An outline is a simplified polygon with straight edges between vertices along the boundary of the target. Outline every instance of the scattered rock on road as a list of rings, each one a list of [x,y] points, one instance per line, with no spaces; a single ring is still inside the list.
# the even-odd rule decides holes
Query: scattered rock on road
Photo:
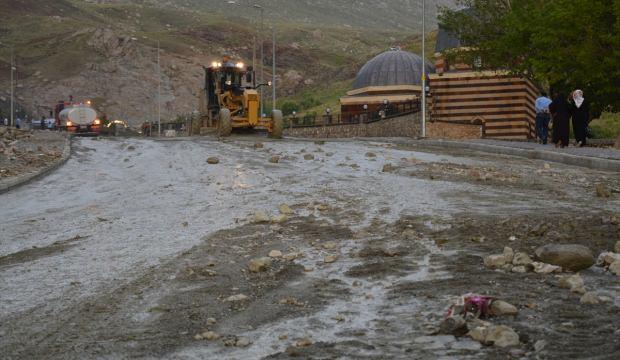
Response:
[[[257,273],[262,271],[266,271],[271,265],[272,264],[272,260],[268,257],[263,257],[259,258],[251,259],[248,267],[251,272]]]
[[[371,158],[375,158],[376,156],[376,154],[372,152],[367,152],[365,155],[366,157]]]
[[[297,340],[295,344],[296,347],[307,347],[313,344],[312,340],[308,337],[304,337],[304,338]]]
[[[500,268],[507,264],[506,258],[503,254],[501,255],[490,255],[484,258],[484,264],[486,267],[493,268]]]
[[[248,299],[248,296],[247,296],[243,294],[238,294],[230,296],[224,300],[227,302],[239,302],[244,301]]]
[[[289,220],[287,216],[283,214],[278,214],[280,215],[276,215],[271,218],[271,222],[277,224],[283,223]]]
[[[509,315],[514,316],[512,315],[517,315],[518,311],[518,309],[513,305],[504,301],[500,300],[494,300],[491,304],[490,309],[489,309],[491,314],[496,316]]]
[[[277,156],[272,156],[269,160],[270,163],[279,163],[280,161],[280,156],[279,156],[275,155]]]
[[[254,148],[256,149],[260,149],[264,148],[264,144],[260,142],[258,142],[254,144]]]
[[[615,250],[613,250],[617,253],[620,253],[620,241],[617,241],[615,245]]]
[[[608,270],[612,273],[618,276],[620,276],[620,260],[614,262],[609,266]]]
[[[294,214],[294,212],[292,208],[289,205],[285,204],[281,204],[279,207],[279,212],[284,215],[290,215]]]
[[[220,335],[212,331],[208,331],[201,334],[202,338],[203,338],[210,341],[219,339],[220,337]]]
[[[507,263],[512,263],[514,258],[514,252],[512,248],[508,247],[504,247],[503,254],[503,255],[505,258]]]
[[[313,154],[305,154],[304,157],[305,160],[314,160],[315,158]]]
[[[514,258],[513,259],[512,264],[518,266],[525,266],[529,265],[533,263],[533,261],[527,254],[520,252],[518,252],[514,254]]]
[[[261,211],[256,211],[253,216],[253,222],[256,223],[266,223],[270,221],[270,219],[268,215],[265,212]]]
[[[219,158],[215,157],[210,157],[207,159],[207,163],[210,164],[214,165],[215,164],[219,164],[220,161]]]
[[[334,263],[336,260],[337,262],[338,256],[336,255],[328,255],[324,257],[324,263]]]
[[[532,264],[534,272],[541,274],[557,273],[562,272],[562,268],[559,266],[544,263],[540,262],[533,262]]]
[[[500,347],[507,347],[519,345],[519,335],[510,327],[503,325],[492,325],[488,326],[478,326],[469,332],[469,337],[486,345],[492,345]]]
[[[578,274],[573,275],[560,277],[559,286],[563,288],[568,288],[572,292],[584,294],[585,292],[584,281],[582,277]]]
[[[281,251],[277,250],[273,250],[269,252],[269,257],[274,258],[281,258],[283,255]]]
[[[390,163],[386,164],[385,164],[382,169],[382,172],[386,173],[390,173],[394,171],[395,170],[393,165]]]
[[[580,303],[585,304],[594,305],[599,303],[600,301],[598,296],[593,292],[586,292],[580,299]]]
[[[236,341],[235,346],[240,347],[246,347],[250,345],[251,343],[251,341],[246,337],[238,337]]]
[[[607,198],[611,197],[611,192],[608,187],[604,184],[601,183],[596,185],[596,195],[601,198]]]
[[[560,244],[547,244],[536,249],[535,253],[537,258],[543,262],[558,266],[573,271],[579,271],[590,267],[596,262],[590,249],[584,246],[575,244],[568,244],[564,245]]]

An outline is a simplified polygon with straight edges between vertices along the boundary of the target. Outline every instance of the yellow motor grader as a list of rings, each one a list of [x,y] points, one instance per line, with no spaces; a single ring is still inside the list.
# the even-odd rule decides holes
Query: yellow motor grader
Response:
[[[263,86],[270,86],[270,83],[256,85],[253,67],[247,67],[241,62],[234,63],[229,56],[224,56],[222,62],[213,62],[209,67],[205,67],[205,84],[200,97],[200,112],[203,127],[216,129],[219,136],[225,137],[230,135],[233,129],[241,128],[252,129],[266,129],[272,138],[281,138],[283,130],[283,119],[281,110],[273,110],[270,118],[259,116],[260,100],[258,89]]]

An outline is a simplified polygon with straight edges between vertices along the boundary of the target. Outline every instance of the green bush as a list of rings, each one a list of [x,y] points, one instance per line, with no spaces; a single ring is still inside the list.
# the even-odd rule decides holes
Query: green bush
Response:
[[[299,110],[299,105],[296,103],[292,101],[286,101],[281,105],[281,109],[284,116],[286,116],[290,115],[294,112],[298,112]]]

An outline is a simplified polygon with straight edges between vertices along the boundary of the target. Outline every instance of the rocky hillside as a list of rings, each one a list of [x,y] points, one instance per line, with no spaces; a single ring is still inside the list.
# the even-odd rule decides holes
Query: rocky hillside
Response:
[[[243,18],[251,11],[242,1],[187,1],[59,0],[41,2],[36,0],[15,0],[11,2],[0,2],[0,13],[7,14],[0,27],[0,106],[5,106],[8,96],[10,46],[14,46],[18,69],[17,97],[20,108],[36,116],[45,115],[58,100],[72,96],[76,99],[92,99],[99,110],[110,117],[126,119],[135,124],[155,117],[157,89],[157,42],[161,47],[162,112],[164,120],[197,109],[197,92],[202,82],[203,66],[227,53],[250,63],[252,56],[252,39],[257,29],[256,24]],[[273,13],[278,3],[282,8],[276,21],[279,88],[280,96],[351,79],[365,60],[388,47],[411,39],[411,34],[391,19],[394,27],[372,28],[382,17],[389,18],[396,7],[390,2],[341,1],[295,1],[295,16],[289,16],[294,10],[290,1],[265,1],[266,12]],[[377,11],[368,16],[368,27],[363,27],[359,8],[365,3]],[[407,10],[413,1],[394,1]],[[266,52],[266,65],[271,64],[270,50]],[[346,9],[353,10],[349,18],[344,15]],[[409,17],[407,23],[415,24],[415,17]],[[233,17],[228,7],[236,9]],[[320,21],[322,14],[331,14]],[[271,49],[270,40],[264,44]]]

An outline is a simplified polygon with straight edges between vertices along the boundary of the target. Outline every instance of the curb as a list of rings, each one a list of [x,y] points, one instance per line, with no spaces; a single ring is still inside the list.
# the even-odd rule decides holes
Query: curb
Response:
[[[497,145],[463,142],[440,140],[422,140],[414,144],[436,147],[455,149],[463,149],[472,150],[496,154],[506,155],[566,164],[567,165],[590,168],[594,170],[616,172],[620,172],[620,160],[607,159],[554,152],[542,150],[533,150]]]
[[[29,173],[23,174],[14,178],[4,181],[0,182],[0,194],[2,194],[40,178],[50,173],[58,168],[67,162],[70,157],[71,153],[71,137],[67,136],[64,148],[60,159],[53,163],[47,166]]]

